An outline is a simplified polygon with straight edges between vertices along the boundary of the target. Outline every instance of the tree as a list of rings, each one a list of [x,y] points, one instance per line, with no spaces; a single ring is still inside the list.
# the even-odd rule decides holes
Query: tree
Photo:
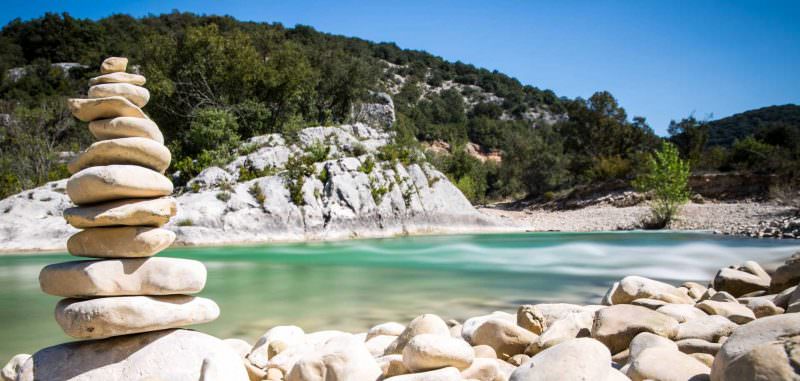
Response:
[[[690,167],[688,162],[681,159],[677,148],[669,142],[663,142],[661,150],[651,155],[646,165],[646,172],[640,175],[633,184],[638,191],[652,193],[651,208],[651,219],[643,222],[646,228],[662,228],[668,225],[674,218],[680,208],[689,199],[688,179],[690,172]]]

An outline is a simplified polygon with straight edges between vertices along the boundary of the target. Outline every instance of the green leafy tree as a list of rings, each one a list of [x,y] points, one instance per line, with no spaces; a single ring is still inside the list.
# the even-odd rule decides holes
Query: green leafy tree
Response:
[[[689,163],[681,158],[677,148],[669,142],[663,142],[661,150],[651,155],[646,165],[646,171],[635,180],[633,184],[638,191],[652,193],[650,220],[643,222],[646,228],[662,228],[667,226],[675,217],[682,205],[687,202],[689,197],[688,178],[690,174],[690,168]]]

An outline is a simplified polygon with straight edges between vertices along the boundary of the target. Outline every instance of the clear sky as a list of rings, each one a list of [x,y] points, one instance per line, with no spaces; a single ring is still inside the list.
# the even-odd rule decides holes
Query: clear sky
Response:
[[[574,1],[472,0],[335,1],[155,0],[105,1],[101,0],[4,0],[0,23],[4,25],[13,18],[31,19],[47,12],[67,12],[77,17],[97,19],[116,12],[139,16],[169,12],[174,9],[204,14],[229,14],[241,20],[280,22],[287,26],[306,24],[325,32],[359,37],[375,41],[394,41],[401,47],[424,50],[452,61],[458,60],[509,74],[524,83],[554,90],[559,96],[586,97],[599,90],[611,91],[631,115],[645,116],[656,131],[663,134],[670,120],[690,115],[719,118],[750,109],[777,104],[800,103],[800,1],[688,1],[610,1],[600,0]]]

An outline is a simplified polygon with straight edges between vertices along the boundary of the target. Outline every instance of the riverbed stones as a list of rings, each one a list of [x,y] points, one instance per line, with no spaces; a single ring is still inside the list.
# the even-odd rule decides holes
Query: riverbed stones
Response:
[[[710,300],[700,302],[696,305],[697,307],[710,315],[716,315],[723,316],[735,323],[740,324],[744,324],[755,319],[755,315],[752,310],[741,304],[736,302],[721,302]]]
[[[437,315],[431,314],[424,314],[413,319],[393,343],[388,346],[384,354],[386,355],[395,354],[401,354],[409,341],[414,337],[421,334],[431,334],[450,337],[450,333],[449,328],[443,319]]]
[[[524,353],[526,348],[537,340],[538,336],[508,320],[496,318],[491,318],[479,325],[474,331],[468,341],[473,345],[487,345],[493,348],[497,354],[498,358],[505,359],[517,354]]]
[[[474,352],[471,346],[463,340],[431,334],[421,334],[414,337],[408,342],[403,351],[403,361],[407,368],[414,372],[420,371],[433,370],[450,366],[463,370],[469,367],[472,363],[474,359]]]
[[[767,290],[770,285],[770,277],[764,273],[762,276],[755,275],[748,272],[730,268],[722,268],[717,273],[714,279],[713,284],[714,289],[721,291],[725,291],[736,297],[738,297],[754,291],[758,291]],[[759,266],[755,271],[764,272]]]
[[[142,259],[122,259],[75,261],[48,265],[40,272],[39,279],[41,288],[46,294],[73,298],[77,297],[153,295],[193,294],[202,291],[206,280],[206,270],[201,262],[186,259],[153,257]]]
[[[172,194],[173,188],[171,181],[161,174],[148,168],[132,165],[106,165],[108,166],[90,167],[82,170],[73,175],[67,182],[67,193],[73,202],[80,205],[131,198],[145,198],[166,196]]]
[[[777,268],[772,276],[769,291],[771,293],[778,293],[790,287],[795,286],[800,282],[800,252],[796,252],[781,265]]]
[[[75,338],[86,339],[93,339],[159,330],[203,323],[215,320],[219,315],[219,308],[212,300],[185,295],[170,295],[168,296],[125,296],[90,299],[63,299],[56,306],[55,318],[66,334]]]
[[[163,174],[171,162],[171,156],[169,151],[165,146],[150,139],[139,137],[131,137],[95,142],[83,152],[69,162],[67,168],[73,174],[86,168],[116,164],[138,165]]]
[[[178,381],[225,380],[244,381],[249,379],[238,355],[221,340],[203,333],[188,330],[172,329],[133,335],[120,336],[108,339],[80,341],[57,345],[37,351],[23,366],[18,381],[49,380],[65,380],[82,381],[105,380],[161,380]]]
[[[162,174],[170,164],[171,156],[156,125],[140,109],[149,99],[148,90],[137,86],[144,84],[144,77],[125,73],[127,59],[113,57],[103,62],[101,76],[93,79],[89,99],[69,99],[70,108],[76,118],[89,122],[93,134],[100,139],[68,164],[68,168],[73,175],[67,182],[66,193],[77,206],[65,211],[64,216],[68,223],[83,230],[68,238],[67,248],[71,255],[104,259],[75,261],[50,265],[41,270],[39,278],[41,289],[48,294],[65,297],[56,305],[55,319],[67,335],[87,341],[48,348],[34,355],[34,361],[27,361],[23,379],[118,380],[247,380],[246,360],[217,339],[198,333],[173,329],[212,321],[219,316],[219,307],[211,300],[190,295],[202,291],[206,280],[206,269],[200,262],[183,259],[151,257],[172,245],[176,233],[162,228],[176,212],[176,201],[168,196],[174,191],[171,181]],[[244,344],[239,350],[249,353],[249,345]]]
[[[671,339],[674,339],[678,332],[678,322],[673,318],[644,307],[622,304],[607,307],[596,312],[592,328],[592,337],[598,340],[607,346],[611,352],[615,354],[622,351],[628,347],[632,339],[641,332],[648,332]]]
[[[123,96],[111,96],[109,97],[84,99],[69,99],[68,104],[73,115],[81,121],[88,122],[99,119],[122,117],[129,117],[148,118],[141,109]]]
[[[509,381],[538,381],[561,380],[567,381],[590,380],[606,380],[611,370],[611,356],[608,349],[601,343],[596,340],[588,338],[578,338],[561,343],[541,352],[519,367],[511,375]]]
[[[676,340],[691,339],[700,339],[712,342],[716,342],[722,337],[729,336],[738,325],[723,316],[715,315],[709,315],[678,324],[678,332],[675,338]]]
[[[120,227],[99,227],[86,229],[75,234],[68,239],[67,246],[68,251],[71,255],[98,258],[129,258],[150,257],[170,246],[176,238],[175,233],[167,229],[139,226],[124,226]]]
[[[635,357],[633,359],[627,372],[627,376],[633,381],[655,380],[664,381],[679,381],[702,380],[707,378],[710,372],[710,368],[706,365],[692,356],[682,353],[676,349],[665,347],[652,347],[644,350]]]
[[[381,369],[368,351],[363,342],[353,335],[340,335],[329,340],[320,348],[303,356],[292,368],[286,377],[286,381],[322,381],[375,380],[383,374]]]
[[[91,98],[101,98],[115,96],[121,96],[127,99],[139,107],[144,107],[148,102],[150,98],[150,93],[146,88],[126,83],[109,83],[107,84],[100,84],[90,87],[88,91],[88,96]]]
[[[676,303],[693,304],[694,302],[688,295],[672,285],[662,282],[638,276],[627,276],[620,280],[618,286],[613,288],[613,292],[609,297],[611,304],[623,304],[630,303],[637,299],[651,299],[660,300],[669,303]]]
[[[764,317],[738,327],[723,344],[716,356],[711,371],[711,381],[724,381],[752,379],[757,378],[740,378],[739,374],[745,370],[766,369],[774,365],[778,369],[784,369],[780,364],[792,358],[797,359],[797,348],[791,340],[782,340],[800,335],[800,313],[786,313],[784,314]],[[778,347],[771,348],[772,344],[762,348],[762,345],[780,342],[786,354],[780,355]],[[758,351],[738,365],[734,364],[745,355],[758,348]],[[764,380],[779,380],[788,378],[769,378],[765,377]],[[795,374],[794,379],[800,378],[800,374]]]
[[[64,212],[64,217],[71,226],[78,228],[86,228],[112,226],[148,226],[159,227],[167,223],[177,212],[177,207],[175,199],[170,197],[151,199],[130,199],[120,200],[80,207],[67,208]]]
[[[163,135],[156,125],[152,120],[135,117],[116,117],[118,118],[96,120],[89,123],[89,129],[93,136],[99,140],[105,140],[130,137],[142,137],[150,139],[162,144],[164,143]]]

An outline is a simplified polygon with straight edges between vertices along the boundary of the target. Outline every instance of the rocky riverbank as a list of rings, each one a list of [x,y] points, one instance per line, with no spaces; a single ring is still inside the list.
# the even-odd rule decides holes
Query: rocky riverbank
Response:
[[[688,282],[673,285],[634,275],[625,277],[614,283],[598,304],[582,305],[555,303],[519,306],[515,313],[499,311],[458,321],[430,314],[420,315],[408,323],[386,322],[359,333],[332,331],[306,332],[298,326],[276,326],[251,342],[239,339],[224,340],[239,355],[250,380],[320,381],[325,380],[479,380],[483,381],[580,380],[692,380],[735,381],[744,380],[792,380],[800,378],[800,350],[800,257],[798,253],[769,273],[752,260],[721,269],[707,284]],[[182,330],[151,333],[146,339],[166,345],[146,345],[141,356],[152,356],[155,352],[170,353],[168,345],[188,344]],[[2,380],[14,380],[31,356],[22,354],[13,358],[2,371]],[[116,356],[130,354],[133,345],[123,336],[107,346]],[[51,350],[38,358],[63,361],[55,351]]]
[[[669,228],[676,230],[703,230],[723,234],[742,235],[757,238],[800,238],[800,234],[795,233],[800,229],[800,222],[793,208],[770,202],[742,201],[744,202],[719,202],[689,203],[683,206],[677,218]],[[610,202],[603,202],[581,208],[564,210],[557,210],[542,208],[511,209],[496,205],[477,209],[482,213],[503,220],[505,224],[518,226],[530,231],[564,231],[571,232],[633,230],[641,228],[641,221],[649,215],[649,208],[643,203],[631,206],[617,206]]]

